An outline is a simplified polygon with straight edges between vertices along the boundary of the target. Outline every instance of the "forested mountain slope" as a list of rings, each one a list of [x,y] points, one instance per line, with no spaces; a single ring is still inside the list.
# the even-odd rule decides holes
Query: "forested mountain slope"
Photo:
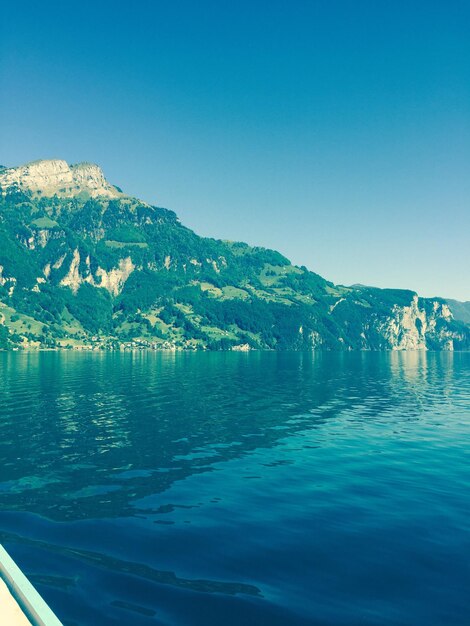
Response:
[[[126,194],[106,181],[100,168],[92,164],[68,165],[65,161],[39,161],[21,167],[0,169],[0,348],[73,347],[150,347],[166,349],[376,349],[464,349],[470,346],[470,326],[454,319],[446,300],[421,298],[411,291],[337,286],[303,267],[296,267],[278,252],[238,243],[202,238],[181,224],[173,211],[151,206]]]

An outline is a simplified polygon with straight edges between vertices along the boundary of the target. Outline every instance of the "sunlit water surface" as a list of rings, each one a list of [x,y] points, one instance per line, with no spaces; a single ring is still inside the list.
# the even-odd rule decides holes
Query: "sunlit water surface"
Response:
[[[456,626],[470,623],[470,353],[322,353],[80,354],[74,353],[0,354],[0,539],[66,625],[271,626],[338,625]]]

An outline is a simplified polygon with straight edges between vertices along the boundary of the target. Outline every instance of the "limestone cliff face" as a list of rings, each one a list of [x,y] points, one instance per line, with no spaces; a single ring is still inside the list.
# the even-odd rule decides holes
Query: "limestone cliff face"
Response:
[[[80,163],[70,167],[74,183],[78,188],[88,192],[91,197],[103,196],[112,197],[116,197],[124,195],[107,182],[100,167],[94,164],[88,163]]]
[[[32,250],[39,248],[44,248],[53,240],[61,240],[64,236],[64,232],[60,229],[53,229],[34,229],[29,232],[18,235],[17,238],[27,249]]]
[[[452,314],[447,304],[438,300],[434,301],[421,300],[415,294],[409,306],[393,306],[390,316],[384,321],[377,323],[377,330],[384,339],[388,348],[394,350],[424,350],[438,346],[442,349],[454,350],[454,341],[464,339],[449,328],[446,323],[452,320]]]
[[[94,274],[91,269],[90,258],[88,255],[84,260],[84,264],[81,263],[81,258],[79,250],[75,248],[67,273],[60,282],[61,285],[70,288],[75,294],[83,283],[87,283],[93,286],[106,289],[111,295],[116,296],[121,292],[124,285],[135,267],[130,257],[124,258],[119,260],[118,266],[108,271],[98,266]],[[53,266],[57,269],[60,269],[63,262],[63,257]],[[49,278],[50,270],[50,264],[45,272]]]
[[[11,276],[5,276],[4,274],[4,270],[3,266],[0,265],[0,286],[7,286],[9,295],[12,295],[15,289],[16,284],[17,280],[15,277]]]
[[[82,163],[75,165],[69,165],[65,160],[40,160],[22,166],[0,170],[0,191],[4,196],[11,188],[29,192],[37,196],[43,196],[74,197],[82,192],[90,197],[118,197],[124,195],[113,186],[107,182],[101,169],[96,165],[89,163]]]
[[[109,271],[107,271],[99,267],[96,272],[97,277],[99,277],[100,281],[97,286],[107,289],[111,295],[116,296],[121,292],[125,283],[135,268],[131,258],[127,256],[127,258],[120,259],[118,267],[114,268]]]

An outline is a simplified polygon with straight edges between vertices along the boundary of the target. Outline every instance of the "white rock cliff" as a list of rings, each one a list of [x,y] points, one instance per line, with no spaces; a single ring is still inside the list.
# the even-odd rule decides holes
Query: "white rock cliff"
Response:
[[[82,193],[86,194],[90,197],[119,197],[123,195],[117,188],[107,182],[100,167],[90,163],[81,163],[74,165],[69,165],[65,160],[39,160],[22,166],[0,170],[0,191],[4,196],[9,190],[16,189],[30,192],[35,195],[49,197],[56,195],[60,197],[72,197]]]

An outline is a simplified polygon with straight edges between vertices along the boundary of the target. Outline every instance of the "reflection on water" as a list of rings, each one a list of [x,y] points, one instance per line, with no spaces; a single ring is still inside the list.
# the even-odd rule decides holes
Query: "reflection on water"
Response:
[[[467,512],[470,471],[464,457],[469,433],[470,361],[469,353],[159,353],[62,353],[0,354],[0,538],[28,572],[66,624],[156,624],[414,624],[465,624],[470,610],[466,590],[470,576],[465,550],[469,549]]]

